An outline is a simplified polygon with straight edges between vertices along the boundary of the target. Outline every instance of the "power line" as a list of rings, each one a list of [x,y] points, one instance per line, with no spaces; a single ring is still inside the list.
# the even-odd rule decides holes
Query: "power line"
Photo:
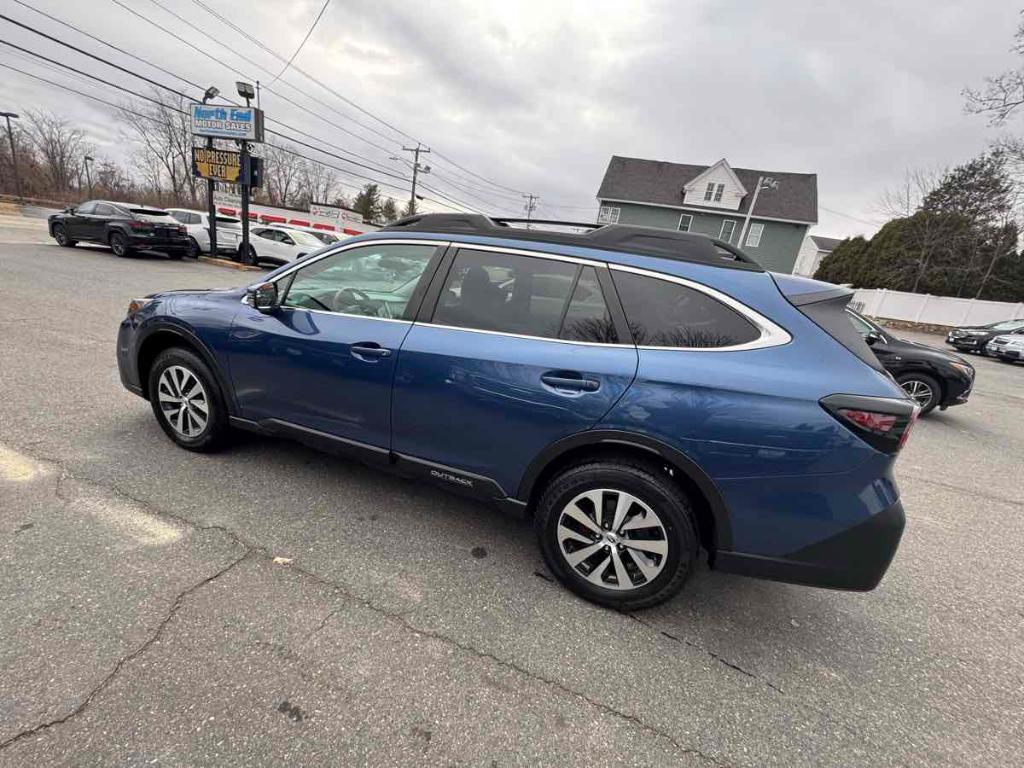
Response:
[[[836,215],[870,225],[875,226],[881,226],[883,222],[874,221],[861,218],[832,209],[826,207],[819,204],[820,209]]]
[[[395,132],[412,141],[421,141],[366,109],[300,68],[296,66],[294,70],[352,107]],[[279,60],[284,61],[282,56],[236,24],[213,9],[202,0],[193,0],[194,3],[261,49]],[[523,191],[503,185],[466,168],[435,149],[435,155],[451,165],[492,186],[517,195],[523,194]]]
[[[160,123],[158,119],[140,112],[128,109],[124,106],[81,91],[64,84],[21,69],[0,61],[0,66],[23,75],[62,89],[83,97],[103,104],[121,111],[130,113],[151,122]],[[309,161],[315,162],[349,176],[354,176],[376,182],[376,180],[318,160],[283,146],[281,150]],[[188,114],[181,110],[167,106],[158,100],[135,92],[112,83],[108,83],[101,80],[104,84],[142,99],[165,107],[183,114]],[[434,198],[421,196],[428,201],[453,210],[459,209]],[[386,183],[380,184],[387,187],[403,192],[403,188]]]
[[[64,41],[58,39],[46,33],[4,15],[0,13],[0,18],[33,33],[41,36],[49,40],[109,66],[122,72],[142,80],[155,87],[173,94],[184,99],[189,99],[188,95],[174,88],[158,82],[138,73],[132,71],[110,61]],[[162,106],[168,106],[157,100],[142,96],[134,92],[58,61],[29,50],[5,40],[0,40],[1,43],[22,52],[51,63],[82,76],[86,77],[135,95]],[[379,167],[367,165],[333,153],[297,139],[293,136],[275,131],[267,128],[267,132],[298,144],[359,167],[374,171],[388,177],[406,181],[404,177],[393,174]],[[422,186],[449,201],[475,212],[481,212],[476,207],[453,196],[427,186]],[[272,121],[329,146],[335,146],[325,140],[289,126],[277,120]],[[376,182],[380,180],[350,171],[345,171],[350,175]],[[338,147],[334,147],[342,151],[357,157],[360,156]],[[182,38],[177,38],[194,48],[196,48]],[[133,57],[148,64],[149,62],[139,57]],[[398,188],[385,182],[384,185],[389,187]],[[117,5],[123,5],[117,0],[113,0]],[[127,6],[122,6],[129,10]],[[100,42],[104,42],[94,37]],[[228,65],[218,61],[223,65]]]
[[[331,0],[325,0],[323,5],[308,31],[300,44],[296,50],[288,60],[278,74],[270,83],[271,84],[277,81],[292,64],[294,60],[300,52],[316,27],[327,8]]]

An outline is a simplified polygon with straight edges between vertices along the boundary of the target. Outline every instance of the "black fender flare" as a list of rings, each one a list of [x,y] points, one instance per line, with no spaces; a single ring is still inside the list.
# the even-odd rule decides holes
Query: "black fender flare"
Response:
[[[227,384],[222,370],[215,357],[206,344],[195,334],[189,329],[173,323],[162,322],[150,325],[138,338],[134,352],[134,362],[141,387],[145,390],[146,384],[139,369],[139,358],[147,340],[155,334],[172,334],[185,341],[187,345],[196,351],[213,373],[228,406],[229,415],[238,415],[238,410],[233,391]]]
[[[715,483],[699,465],[682,452],[659,440],[644,434],[612,429],[596,429],[575,434],[557,441],[546,448],[532,460],[520,482],[516,498],[527,503],[532,496],[537,482],[544,470],[560,457],[571,451],[587,446],[623,446],[639,449],[663,459],[685,475],[699,489],[706,499],[715,524],[715,545],[718,550],[730,550],[732,545],[731,526],[727,507]]]

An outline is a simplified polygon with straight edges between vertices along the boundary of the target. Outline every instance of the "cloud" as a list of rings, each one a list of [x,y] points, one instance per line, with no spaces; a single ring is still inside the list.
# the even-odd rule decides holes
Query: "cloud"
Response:
[[[869,230],[880,190],[896,181],[906,167],[939,167],[961,162],[982,150],[993,135],[980,118],[963,115],[961,88],[1015,63],[1008,46],[1018,15],[1006,2],[987,0],[955,6],[917,0],[902,3],[880,2],[637,2],[524,0],[515,4],[462,0],[413,4],[399,0],[353,0],[332,5],[295,63],[330,87],[433,148],[425,183],[457,199],[511,215],[522,212],[522,199],[451,165],[445,158],[512,189],[539,193],[544,216],[592,217],[594,196],[611,153],[707,164],[725,155],[736,166],[818,173],[821,205],[855,218],[822,212],[819,233],[841,235]],[[388,158],[410,141],[350,107],[293,71],[274,87],[323,116],[318,120],[264,91],[263,105],[269,115],[344,147],[396,172],[405,168]],[[50,12],[199,83],[215,83],[228,93],[237,75],[106,2],[73,5],[30,0]],[[185,0],[160,1],[226,43],[220,48],[152,5],[144,12],[250,78],[267,81],[281,63]],[[295,49],[319,7],[319,0],[284,4],[270,1],[205,0],[285,57]],[[40,106],[62,110],[88,127],[112,157],[124,153],[104,109],[14,75],[7,89],[16,109]],[[71,54],[22,32],[11,32],[11,40],[64,60]],[[81,67],[137,89],[140,84],[93,62]],[[66,38],[143,71],[144,67],[69,33]],[[54,26],[15,4],[10,15],[51,30]],[[383,137],[339,117],[338,110],[377,130]],[[0,60],[32,67],[0,51]],[[338,130],[339,125],[365,137],[364,142]]]

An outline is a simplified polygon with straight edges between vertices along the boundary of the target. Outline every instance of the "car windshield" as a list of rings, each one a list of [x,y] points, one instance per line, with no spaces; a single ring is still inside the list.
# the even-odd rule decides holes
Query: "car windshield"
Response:
[[[131,208],[130,212],[134,214],[140,214],[148,216],[167,216],[171,215],[167,211],[159,209],[153,209],[143,208]]]
[[[1014,330],[1024,325],[1024,321],[1020,320],[1009,320],[992,324],[986,327],[996,331],[1004,331]]]
[[[297,244],[304,245],[309,245],[319,247],[323,245],[323,242],[313,235],[307,232],[300,230],[288,230],[288,233]]]

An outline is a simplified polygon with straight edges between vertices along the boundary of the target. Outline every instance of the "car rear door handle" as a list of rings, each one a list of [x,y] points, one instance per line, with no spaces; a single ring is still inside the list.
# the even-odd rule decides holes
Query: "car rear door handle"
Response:
[[[391,350],[383,347],[374,342],[362,342],[351,345],[350,351],[353,356],[362,359],[369,359],[374,360],[389,357],[391,354]]]
[[[580,392],[594,392],[598,390],[600,385],[599,381],[592,379],[585,378],[580,374],[572,372],[557,372],[553,373],[545,373],[540,378],[543,383],[555,389]]]

